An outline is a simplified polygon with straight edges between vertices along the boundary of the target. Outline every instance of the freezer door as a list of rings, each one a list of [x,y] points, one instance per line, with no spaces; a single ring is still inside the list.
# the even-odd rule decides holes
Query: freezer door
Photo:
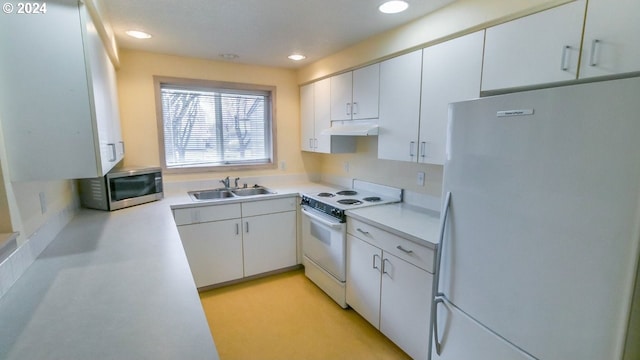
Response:
[[[442,256],[440,291],[462,311],[535,358],[549,360],[579,359],[584,360],[620,359],[630,302],[636,258],[638,253],[640,188],[640,79],[634,78],[518,93],[453,104],[450,109],[448,152],[444,172],[444,192],[452,192]],[[452,332],[444,337],[458,335]]]
[[[438,304],[437,308],[438,328],[437,333],[443,336],[437,340],[441,342],[441,351],[439,355],[435,348],[435,341],[432,341],[431,360],[459,360],[463,359],[484,360],[535,360],[535,359],[508,343],[491,332],[453,306],[445,301]]]

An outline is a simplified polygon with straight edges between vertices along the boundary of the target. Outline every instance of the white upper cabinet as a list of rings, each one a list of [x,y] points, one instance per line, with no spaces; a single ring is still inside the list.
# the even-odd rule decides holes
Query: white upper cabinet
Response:
[[[422,86],[418,158],[418,162],[423,163],[443,165],[445,160],[447,122],[448,118],[448,104],[479,97],[482,67],[484,36],[484,30],[470,34],[423,49],[422,78]]]
[[[374,64],[369,66],[346,73],[334,76],[330,78],[330,116],[331,120],[345,120],[374,119],[378,118],[379,88],[379,64]]]
[[[577,79],[578,65],[586,2],[582,0],[578,0],[567,4],[489,28],[486,33],[482,86],[482,91],[517,87]],[[608,26],[615,26],[616,20],[610,20]]]
[[[640,22],[637,17],[640,12],[640,0],[618,0],[614,1],[604,0],[589,0],[585,26],[580,78],[584,78],[621,73],[640,71],[640,42],[638,38],[640,31]]]
[[[328,78],[300,87],[301,111],[301,150],[304,151],[326,153],[342,153],[355,152],[356,148],[355,138],[342,136],[331,136],[326,134],[322,134],[322,131],[327,129],[331,126],[330,113],[330,80]]]
[[[384,61],[380,65],[380,108],[378,146],[378,158],[383,159],[406,161],[416,161],[417,155],[418,132],[420,117],[420,89],[421,83],[422,49]]]
[[[64,0],[47,3],[47,13],[42,15],[5,15],[0,23],[0,39],[3,49],[0,53],[0,75],[3,85],[0,89],[0,112],[11,177],[15,181],[82,178],[102,176],[122,159],[124,150],[120,130],[115,71],[86,7],[75,0]]]
[[[301,151],[314,151],[315,145],[315,125],[314,102],[314,83],[306,85],[300,87],[300,106],[301,128]]]
[[[378,158],[434,164],[444,164],[444,157],[446,141],[446,126],[448,118],[448,103],[479,97],[482,66],[484,31],[474,33],[394,58],[382,62],[380,68],[380,111],[378,145]]]

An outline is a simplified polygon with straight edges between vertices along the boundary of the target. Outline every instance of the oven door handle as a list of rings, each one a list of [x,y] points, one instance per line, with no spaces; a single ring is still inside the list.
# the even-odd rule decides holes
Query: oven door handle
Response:
[[[343,223],[337,222],[331,222],[316,215],[312,213],[304,207],[302,207],[303,213],[303,214],[307,216],[311,219],[316,221],[324,225],[328,226],[332,228],[339,228],[343,226]]]

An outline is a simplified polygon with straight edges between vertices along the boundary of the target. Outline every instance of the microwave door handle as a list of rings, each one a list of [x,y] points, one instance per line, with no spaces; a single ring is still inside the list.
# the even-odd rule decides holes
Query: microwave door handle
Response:
[[[309,218],[322,224],[328,226],[332,228],[339,228],[343,226],[343,224],[338,222],[334,223],[324,219],[312,213],[304,207],[302,207],[303,213],[305,215],[309,217]]]

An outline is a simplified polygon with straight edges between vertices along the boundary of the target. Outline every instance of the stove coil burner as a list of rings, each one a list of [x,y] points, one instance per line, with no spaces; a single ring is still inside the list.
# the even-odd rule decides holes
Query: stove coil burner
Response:
[[[367,197],[363,198],[364,201],[369,202],[376,202],[381,201],[381,198],[376,196],[370,196],[372,197]]]
[[[348,205],[358,205],[362,204],[362,201],[355,199],[342,199],[337,201],[339,204]]]
[[[334,197],[335,195],[335,194],[324,192],[322,192],[316,195],[319,197]]]
[[[348,196],[352,196],[357,194],[357,191],[351,190],[345,190],[337,192],[338,195]]]

